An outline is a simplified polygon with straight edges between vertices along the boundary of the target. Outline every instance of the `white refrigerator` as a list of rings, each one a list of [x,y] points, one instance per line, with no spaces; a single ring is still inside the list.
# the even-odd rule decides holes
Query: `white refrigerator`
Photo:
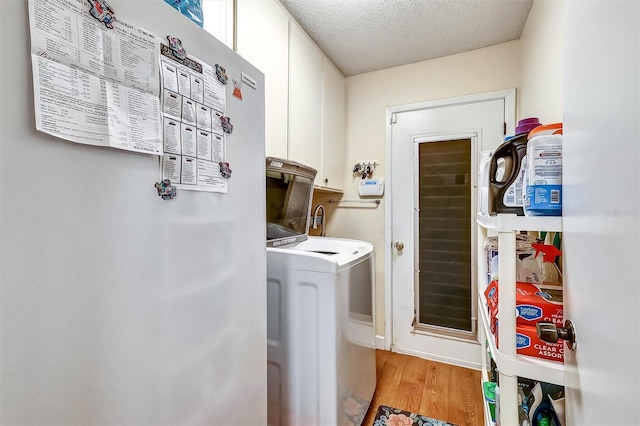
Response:
[[[0,20],[2,40],[0,126],[1,220],[0,227],[0,425],[261,425],[266,424],[266,364],[264,78],[261,72],[162,0],[108,0],[117,18],[112,25],[142,31],[140,37],[179,37],[188,54],[205,63],[223,65],[227,76],[225,113],[233,125],[232,133],[225,133],[224,159],[233,172],[224,182],[226,192],[193,191],[178,187],[175,199],[161,199],[154,185],[161,181],[161,156],[73,142],[36,130],[36,108],[41,117],[46,112],[35,103],[28,0],[3,0]],[[107,46],[108,28],[96,39],[93,26],[57,14],[58,0],[32,0],[40,9],[39,19],[62,38],[70,34]],[[94,3],[87,0],[62,0],[68,8],[88,8]],[[61,53],[54,36],[43,54]],[[115,43],[120,55],[137,46]],[[145,131],[144,123],[123,123],[123,131],[136,124]],[[45,72],[41,79],[54,78]],[[241,99],[232,95],[240,89]]]

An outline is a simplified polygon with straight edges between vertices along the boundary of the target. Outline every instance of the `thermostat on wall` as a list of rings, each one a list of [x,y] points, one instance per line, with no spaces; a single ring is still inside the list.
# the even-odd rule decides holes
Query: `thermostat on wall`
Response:
[[[384,183],[382,179],[364,179],[360,181],[358,190],[360,196],[382,196],[384,192]]]

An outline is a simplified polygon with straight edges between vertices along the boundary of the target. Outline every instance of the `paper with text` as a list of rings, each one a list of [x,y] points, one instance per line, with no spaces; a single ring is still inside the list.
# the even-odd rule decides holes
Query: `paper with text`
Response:
[[[220,122],[226,106],[225,86],[218,81],[213,67],[189,55],[185,58],[176,57],[167,45],[160,44],[160,55],[162,111],[164,119],[164,139],[163,150],[165,158],[162,164],[162,179],[168,179],[179,188],[184,189],[227,193],[227,180],[221,175],[219,162],[225,162],[225,136]]]
[[[77,143],[111,147],[125,150],[162,155],[162,126],[159,91],[158,57],[160,40],[142,29],[116,19],[111,30],[89,14],[90,3],[85,0],[28,0],[29,11],[36,125],[37,130]]]

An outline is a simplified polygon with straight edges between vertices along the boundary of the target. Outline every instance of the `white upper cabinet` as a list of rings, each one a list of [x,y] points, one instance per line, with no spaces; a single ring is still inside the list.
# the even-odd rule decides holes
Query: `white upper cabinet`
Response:
[[[294,160],[314,168],[318,171],[315,182],[316,188],[343,191],[345,174],[344,165],[346,132],[345,117],[345,78],[332,64],[277,0],[238,0],[237,19],[237,52],[265,74],[265,87],[266,109],[265,116],[266,138],[266,155]]]
[[[293,21],[289,26],[289,159],[299,162],[314,168],[320,172],[321,165],[322,97],[323,65],[323,53]],[[320,173],[316,176],[315,185],[320,184]]]
[[[288,30],[289,16],[282,6],[276,1],[239,0],[237,4],[237,52],[265,74],[265,99],[266,155],[282,158],[288,158],[288,82],[289,72],[288,59],[289,55],[288,42]]]
[[[323,65],[322,134],[322,157],[320,172],[320,181],[316,180],[317,184],[323,188],[343,190],[345,170],[344,171],[346,150],[345,145],[346,134],[345,119],[345,78],[333,65],[330,61],[324,58]]]

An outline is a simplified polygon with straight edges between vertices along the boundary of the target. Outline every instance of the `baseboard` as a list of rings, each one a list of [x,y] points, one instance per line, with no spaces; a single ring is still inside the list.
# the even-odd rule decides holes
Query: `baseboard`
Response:
[[[417,357],[429,360],[448,364],[467,368],[477,370],[482,370],[482,364],[463,360],[446,357],[422,352],[404,349],[393,347],[391,350],[394,352]]]
[[[375,343],[376,349],[385,350],[386,350],[385,345],[385,337],[381,335],[376,335],[375,338]]]

